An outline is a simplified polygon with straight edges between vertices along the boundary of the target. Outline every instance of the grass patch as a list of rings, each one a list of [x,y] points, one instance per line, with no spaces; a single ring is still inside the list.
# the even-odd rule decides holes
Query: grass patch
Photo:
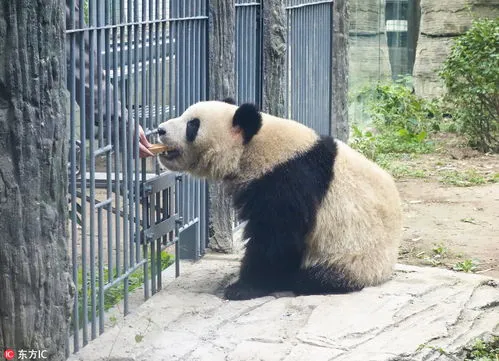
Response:
[[[104,311],[108,310],[120,302],[124,297],[124,281],[123,281],[107,289],[104,293]],[[128,276],[128,292],[133,292],[144,284],[144,272],[142,266]],[[83,325],[83,291],[84,287],[83,280],[83,272],[80,266],[78,273],[78,303],[79,325],[81,328]],[[165,251],[161,251],[161,270],[164,270],[174,262],[174,257]],[[92,309],[91,297],[92,291],[90,281],[90,273],[88,270],[86,290],[88,301],[88,319],[91,319]],[[108,283],[110,279],[109,274],[109,270],[106,266],[104,269],[104,284]],[[97,306],[96,315],[99,315],[98,298],[98,289],[96,289],[96,298]],[[113,279],[118,277],[116,270],[115,268],[113,271]],[[97,271],[96,276],[95,285],[98,286],[99,280]],[[149,266],[151,263],[151,257],[149,254],[148,260]]]
[[[381,128],[377,132],[369,131],[364,131],[356,126],[352,127],[353,132],[350,144],[352,148],[357,150],[368,158],[376,162],[385,155],[410,154],[426,154],[435,152],[435,144],[427,139],[427,132],[422,132],[416,135],[411,135],[404,129],[395,130],[388,128]]]
[[[499,182],[499,173],[489,174],[483,174],[479,173],[475,170],[472,169],[463,171],[449,170],[439,172],[439,181],[444,184],[462,187],[466,187],[486,184]]]
[[[474,261],[470,259],[466,259],[465,261],[459,262],[454,265],[453,270],[461,272],[467,272],[465,273],[474,272],[478,269],[477,268],[478,264]]]
[[[412,165],[409,161],[416,159],[418,156],[418,154],[411,154],[391,153],[389,154],[382,154],[378,155],[376,162],[379,166],[391,174],[394,178],[398,179],[403,178],[424,178],[428,176],[427,170]]]
[[[465,349],[466,353],[466,357],[463,361],[499,361],[499,336],[493,336],[490,341],[478,340],[470,347]]]
[[[474,344],[469,347],[465,347],[463,351],[465,355],[463,361],[499,361],[499,336],[494,336],[489,340],[485,341],[480,339],[476,340]],[[462,354],[459,358],[454,355],[450,353],[442,347],[425,344],[420,344],[416,350],[416,352],[420,352],[424,349],[430,349],[435,351],[442,355],[446,355],[453,360],[461,360]]]

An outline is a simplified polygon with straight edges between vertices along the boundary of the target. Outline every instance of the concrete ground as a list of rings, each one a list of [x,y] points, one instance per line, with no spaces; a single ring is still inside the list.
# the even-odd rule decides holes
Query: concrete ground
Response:
[[[245,301],[226,301],[221,298],[223,288],[237,276],[238,260],[233,256],[208,255],[196,264],[183,263],[181,276],[100,337],[72,356],[70,360],[95,361],[99,360],[122,361],[227,360],[231,361],[274,360],[299,361],[346,360],[350,361],[405,360],[464,360],[460,350],[476,338],[499,332],[499,280],[477,275],[459,273],[441,269],[398,265],[392,280],[381,286],[364,289],[360,292],[346,295],[306,296],[296,297],[284,294]]]

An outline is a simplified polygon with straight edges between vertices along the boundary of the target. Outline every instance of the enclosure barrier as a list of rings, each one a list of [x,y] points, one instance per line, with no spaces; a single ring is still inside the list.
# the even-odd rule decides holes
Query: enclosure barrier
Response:
[[[330,121],[332,114],[331,102],[332,96],[332,34],[333,0],[318,0],[314,1],[292,0],[286,0],[287,24],[287,77],[286,108],[288,117],[297,120],[314,129],[320,134],[331,134],[331,126]]]
[[[194,230],[197,245],[205,244],[206,234],[205,182],[169,172],[161,172],[156,163],[139,159],[137,141],[139,123],[152,139],[159,123],[179,114],[190,104],[207,98],[207,0],[189,1],[189,7],[184,1],[134,0],[121,1],[67,0],[67,31],[70,138],[69,181],[71,254],[76,291],[72,322],[73,352],[105,330],[105,309],[118,303],[126,315],[130,309],[129,295],[133,287],[142,286],[145,300],[161,289],[163,268],[170,262],[164,251],[175,252],[175,272],[178,276],[180,253],[178,240],[184,232]],[[197,248],[199,255],[205,250]]]
[[[147,299],[162,288],[164,268],[169,266],[174,254],[174,275],[179,276],[179,259],[184,258],[197,259],[204,254],[208,237],[207,190],[206,181],[170,172],[162,172],[155,160],[139,158],[137,139],[140,124],[152,142],[156,141],[156,129],[160,123],[180,114],[191,104],[208,98],[208,0],[67,0],[67,44],[70,136],[69,167],[69,220],[72,272],[76,289],[70,336],[73,340],[71,351],[75,352],[102,333],[112,320],[105,318],[107,309],[118,307],[123,314],[128,314],[136,299],[136,289],[143,288],[143,299]],[[286,100],[289,116],[310,126],[322,133],[329,133],[330,105],[332,1],[309,1],[287,0],[286,7],[288,34]],[[262,63],[263,5],[261,1],[235,0],[236,22],[236,98],[239,104],[247,101],[262,105]]]

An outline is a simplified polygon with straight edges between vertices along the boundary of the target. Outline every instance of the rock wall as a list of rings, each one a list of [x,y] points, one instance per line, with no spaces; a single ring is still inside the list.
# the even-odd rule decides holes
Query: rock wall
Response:
[[[416,93],[429,98],[442,95],[445,90],[443,84],[438,75],[438,71],[449,54],[453,39],[467,31],[471,25],[473,17],[481,17],[494,18],[499,16],[499,0],[421,0],[421,15],[420,34],[417,47],[414,71]]]
[[[67,241],[68,206],[67,199],[67,152],[69,131],[64,108],[64,91],[66,83],[66,73],[64,45],[65,33],[64,6],[61,0],[2,0],[0,7],[0,353],[8,348],[46,351],[46,360],[64,361],[68,345],[68,330],[73,302],[74,289],[70,272]]]

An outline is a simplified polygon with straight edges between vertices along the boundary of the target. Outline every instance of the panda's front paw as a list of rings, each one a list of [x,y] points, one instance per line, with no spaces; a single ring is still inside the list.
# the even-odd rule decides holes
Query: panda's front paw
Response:
[[[226,288],[224,293],[224,297],[229,300],[246,300],[265,296],[269,294],[269,292],[259,288],[254,287],[239,281],[237,281]]]

